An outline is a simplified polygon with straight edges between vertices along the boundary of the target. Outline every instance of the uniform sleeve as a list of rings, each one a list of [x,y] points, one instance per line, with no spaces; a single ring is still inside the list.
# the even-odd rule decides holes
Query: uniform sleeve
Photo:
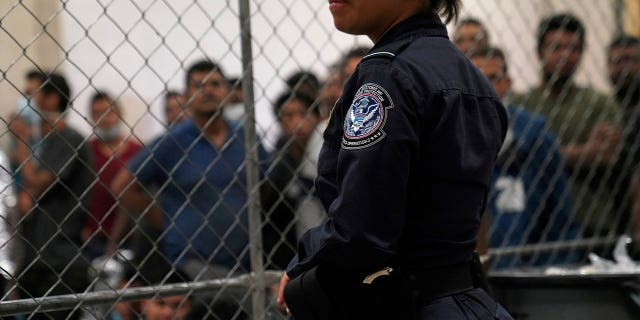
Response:
[[[392,65],[375,61],[369,61],[361,65],[355,88],[359,88],[349,104],[344,105],[345,110],[334,112],[331,125],[342,126],[343,130],[342,144],[338,153],[336,169],[338,195],[328,207],[328,218],[322,225],[307,232],[300,241],[298,255],[290,264],[287,274],[293,278],[319,264],[327,265],[342,270],[376,270],[385,266],[395,254],[402,236],[407,216],[407,192],[412,166],[417,154],[420,123],[416,108],[422,103],[417,97],[407,76]],[[346,114],[343,119],[334,113]]]

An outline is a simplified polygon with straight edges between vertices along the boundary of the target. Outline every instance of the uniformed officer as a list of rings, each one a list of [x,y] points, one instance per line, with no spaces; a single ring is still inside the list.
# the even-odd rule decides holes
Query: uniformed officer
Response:
[[[481,213],[485,204],[491,172],[507,128],[506,112],[488,81],[449,41],[446,29],[437,13],[443,13],[449,21],[457,16],[461,0],[328,0],[336,27],[343,32],[367,35],[376,44],[345,85],[343,95],[334,108],[324,135],[324,144],[320,155],[316,188],[328,214],[326,222],[306,233],[300,241],[297,254],[282,279],[278,302],[289,307],[297,320],[320,319],[512,319],[507,313],[477,285],[471,267]],[[283,294],[285,286],[291,293]]]

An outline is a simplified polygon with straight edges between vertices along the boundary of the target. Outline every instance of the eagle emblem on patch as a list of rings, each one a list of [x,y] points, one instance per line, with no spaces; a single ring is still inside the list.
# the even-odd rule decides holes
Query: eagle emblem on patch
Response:
[[[384,88],[377,84],[371,83],[367,83],[359,88],[352,103],[345,117],[344,124],[344,134],[342,144],[343,149],[354,150],[365,148],[375,144],[383,139],[387,134],[383,131],[386,120],[388,111],[393,108],[393,103],[388,93]]]

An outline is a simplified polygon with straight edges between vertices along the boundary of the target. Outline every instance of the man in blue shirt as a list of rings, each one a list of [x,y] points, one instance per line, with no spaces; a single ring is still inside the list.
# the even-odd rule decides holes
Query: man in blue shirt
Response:
[[[209,61],[199,61],[188,69],[186,81],[187,86],[186,99],[193,118],[178,125],[162,136],[132,159],[127,169],[120,172],[113,185],[114,192],[131,211],[144,214],[155,226],[165,230],[161,242],[163,252],[173,265],[181,268],[194,279],[223,277],[235,273],[249,271],[248,243],[249,239],[246,205],[247,199],[244,166],[244,132],[240,126],[222,118],[222,108],[231,91],[220,67]],[[150,194],[151,188],[157,188],[157,193]]]
[[[509,126],[507,136],[499,155],[492,179],[493,188],[489,195],[488,212],[491,227],[489,231],[489,247],[498,248],[576,239],[579,234],[579,226],[574,217],[574,207],[557,140],[548,130],[545,118],[505,102],[509,118]],[[484,48],[472,53],[471,60],[485,75],[492,83],[498,95],[504,99],[510,90],[511,82],[504,53],[498,48]],[[577,262],[578,254],[567,250],[549,250],[549,251],[513,255],[497,258],[490,266],[495,268],[514,267],[526,265],[544,265]]]

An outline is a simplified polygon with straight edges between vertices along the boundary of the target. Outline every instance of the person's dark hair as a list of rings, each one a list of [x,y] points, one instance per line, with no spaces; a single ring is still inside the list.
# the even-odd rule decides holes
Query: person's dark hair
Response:
[[[503,73],[506,74],[508,73],[508,67],[505,52],[499,48],[495,47],[487,47],[485,48],[480,48],[470,53],[469,59],[479,58],[483,58],[488,59],[497,58],[503,61]]]
[[[473,25],[480,27],[484,32],[486,29],[482,22],[478,19],[473,17],[468,17],[458,21],[458,23],[456,25],[456,29],[460,28],[462,26],[470,24]]]
[[[141,271],[139,267],[133,263],[128,263],[125,267],[123,277],[124,280],[131,282],[137,282],[141,285],[164,285],[188,282],[193,281],[185,272],[180,269],[167,270],[167,272],[162,274],[146,274],[143,267]]]
[[[478,19],[473,17],[468,17],[459,21],[456,25],[455,29],[458,30],[463,26],[468,25],[473,25],[479,27],[483,37],[489,41],[489,34],[488,30],[484,24]]]
[[[460,0],[430,0],[429,3],[428,10],[437,14],[444,17],[444,21],[447,23],[457,20],[457,18],[461,10],[462,5]]]
[[[105,100],[109,101],[111,103],[115,106],[117,104],[113,103],[115,102],[111,96],[105,91],[99,90],[94,93],[90,100],[91,105],[92,105],[98,101]]]
[[[39,70],[33,69],[26,73],[26,79],[29,80],[37,80],[42,83],[44,83],[46,80],[46,75],[42,72]]]
[[[548,17],[542,21],[539,25],[537,33],[537,48],[540,53],[545,39],[548,34],[553,31],[561,31],[574,33],[580,38],[580,48],[583,49],[585,44],[586,30],[581,21],[573,15],[569,14],[559,14]]]
[[[229,87],[234,89],[242,89],[242,79],[241,79],[237,77],[231,77],[233,78],[228,78],[227,81]]]
[[[185,85],[188,87],[190,78],[194,73],[215,71],[219,73],[226,82],[226,77],[222,69],[219,65],[215,63],[210,60],[201,60],[194,63],[188,68],[185,81]]]
[[[46,95],[55,94],[59,96],[58,110],[61,112],[65,112],[68,106],[70,99],[70,88],[65,78],[57,73],[50,73],[41,88],[41,92]]]
[[[318,91],[320,88],[320,82],[317,76],[313,72],[306,70],[299,70],[287,78],[285,81],[289,89],[292,90],[296,89],[304,85],[308,85],[313,88],[314,91]]]
[[[169,99],[181,96],[181,94],[174,90],[170,90],[166,91],[164,96],[165,98],[165,100],[169,100]]]
[[[336,65],[337,70],[341,75],[344,71],[344,69],[347,64],[351,59],[356,58],[361,58],[367,55],[370,50],[370,47],[364,46],[359,46],[350,50],[345,54],[343,55]]]
[[[609,46],[609,50],[616,48],[636,47],[640,47],[640,39],[637,38],[630,35],[625,34],[621,34],[621,35],[616,36]]]
[[[273,106],[273,110],[275,115],[279,118],[281,110],[287,102],[292,101],[298,101],[302,103],[305,107],[307,111],[319,116],[319,109],[314,99],[302,93],[293,91],[288,91],[281,94],[276,100]]]

